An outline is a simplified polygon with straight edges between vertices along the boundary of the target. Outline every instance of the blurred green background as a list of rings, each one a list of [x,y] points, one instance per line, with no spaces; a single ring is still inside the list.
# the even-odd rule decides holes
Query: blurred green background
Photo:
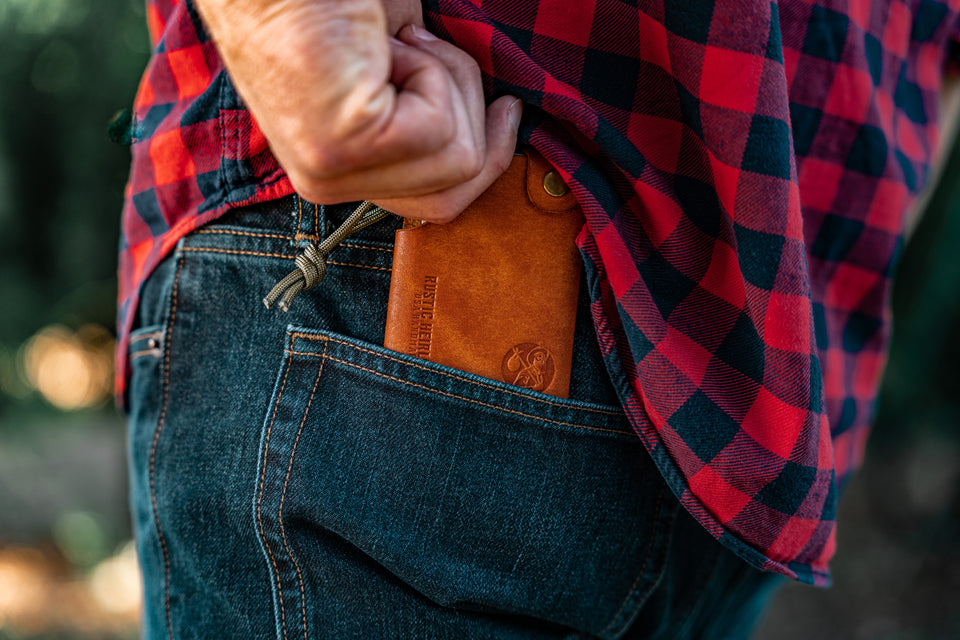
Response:
[[[136,638],[139,593],[127,519],[123,427],[110,398],[118,221],[129,157],[128,150],[110,143],[105,133],[108,121],[131,102],[149,53],[143,0],[0,0],[0,638]]]
[[[109,142],[105,130],[113,115],[130,104],[149,52],[142,0],[0,0],[0,639],[135,638],[139,595],[127,515],[123,427],[110,399],[117,230],[129,151]],[[939,188],[904,257],[895,294],[896,337],[866,467],[850,487],[842,505],[834,587],[826,591],[791,585],[780,593],[756,637],[765,640],[833,638],[922,640],[960,637],[960,376],[955,369],[960,356],[960,258],[960,155],[953,152]]]

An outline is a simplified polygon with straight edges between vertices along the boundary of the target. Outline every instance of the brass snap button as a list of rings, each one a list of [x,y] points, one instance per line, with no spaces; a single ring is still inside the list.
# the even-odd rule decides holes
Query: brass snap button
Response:
[[[556,172],[551,170],[544,175],[543,182],[543,188],[549,195],[557,198],[565,196],[570,190],[566,183],[563,180]]]

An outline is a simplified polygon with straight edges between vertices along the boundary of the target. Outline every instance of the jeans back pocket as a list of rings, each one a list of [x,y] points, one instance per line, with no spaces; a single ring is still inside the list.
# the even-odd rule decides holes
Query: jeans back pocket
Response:
[[[678,507],[620,409],[549,397],[415,359],[330,332],[289,327],[282,366],[262,433],[254,515],[262,548],[271,571],[278,631],[308,637],[354,637],[329,625],[350,625],[372,601],[385,611],[404,609],[394,600],[417,594],[441,608],[517,615],[606,638],[617,638],[629,625],[662,574],[669,528]]]

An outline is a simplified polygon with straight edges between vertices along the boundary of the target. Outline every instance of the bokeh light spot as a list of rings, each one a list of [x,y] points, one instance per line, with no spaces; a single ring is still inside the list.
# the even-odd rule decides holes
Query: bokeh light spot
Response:
[[[47,401],[62,410],[73,410],[95,406],[104,402],[110,395],[112,367],[113,340],[105,329],[89,324],[74,332],[62,326],[55,325],[43,329],[32,337],[20,350],[24,376],[30,386],[40,392]]]
[[[132,541],[124,545],[117,555],[107,559],[97,565],[90,575],[89,582],[91,592],[102,609],[113,614],[136,614],[140,607],[142,599],[140,574],[134,545]]]

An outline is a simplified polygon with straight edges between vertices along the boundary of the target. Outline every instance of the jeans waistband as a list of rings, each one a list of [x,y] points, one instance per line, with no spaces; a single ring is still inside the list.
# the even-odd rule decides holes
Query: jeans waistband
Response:
[[[263,232],[281,236],[292,250],[303,250],[307,245],[319,242],[341,223],[355,210],[359,203],[348,203],[333,205],[317,205],[304,200],[298,196],[294,195],[272,201],[235,209],[207,226],[207,230],[223,227],[243,228],[251,232]],[[402,220],[394,215],[351,236],[350,240],[392,245],[395,231],[401,226]]]

